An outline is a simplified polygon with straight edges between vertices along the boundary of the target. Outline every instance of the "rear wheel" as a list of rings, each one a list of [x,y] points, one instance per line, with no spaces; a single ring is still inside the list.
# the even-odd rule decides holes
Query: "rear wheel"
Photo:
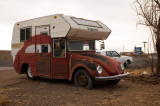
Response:
[[[30,79],[35,79],[35,76],[32,75],[32,72],[30,67],[28,67],[26,74],[27,78]]]
[[[74,76],[74,84],[79,87],[83,87],[87,89],[92,89],[94,85],[93,81],[91,77],[86,71],[87,70],[80,69],[82,70],[77,71]]]

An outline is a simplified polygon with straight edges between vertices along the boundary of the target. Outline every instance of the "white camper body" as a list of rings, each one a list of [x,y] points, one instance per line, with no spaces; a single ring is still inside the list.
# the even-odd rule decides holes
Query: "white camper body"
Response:
[[[12,51],[13,61],[15,57],[15,56],[19,50],[23,47],[24,41],[21,41],[20,38],[20,29],[25,28],[30,28],[29,34],[30,32],[32,37],[36,35],[48,35],[52,38],[65,38],[70,39],[89,40],[103,40],[107,39],[107,38],[111,32],[111,30],[101,22],[99,21],[95,21],[78,18],[73,17],[71,16],[67,16],[58,14],[54,14],[56,15],[53,15],[37,18],[20,22],[17,22],[14,26],[12,38]],[[26,39],[25,37],[24,40]],[[34,48],[34,45],[33,46]]]
[[[81,39],[98,40],[103,40],[107,39],[108,36],[111,32],[111,30],[101,22],[99,21],[95,21],[87,20],[79,18],[71,17],[73,16],[68,16],[57,14],[55,15],[53,15],[42,17],[29,20],[20,22],[18,22],[14,25],[12,41],[12,44],[19,43],[20,43],[20,31],[19,33],[20,28],[28,27],[32,27],[32,36],[37,35],[44,31],[49,31],[50,36],[53,38],[66,37],[70,39],[75,39],[79,38]],[[48,29],[44,30],[42,26],[47,27],[48,25]],[[40,28],[41,26],[41,30]]]

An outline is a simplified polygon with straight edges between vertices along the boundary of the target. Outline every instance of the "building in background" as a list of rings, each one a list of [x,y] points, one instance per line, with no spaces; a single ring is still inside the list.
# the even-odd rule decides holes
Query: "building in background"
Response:
[[[11,55],[11,51],[7,50],[0,50],[0,67],[13,67],[13,60]]]
[[[136,55],[136,53],[132,52],[120,52],[120,55]]]

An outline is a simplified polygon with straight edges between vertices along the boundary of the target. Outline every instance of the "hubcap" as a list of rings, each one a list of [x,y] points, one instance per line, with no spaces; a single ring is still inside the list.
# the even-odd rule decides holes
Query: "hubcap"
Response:
[[[127,67],[129,64],[127,60],[125,64],[126,64]]]
[[[31,71],[30,66],[27,71],[29,77],[32,78],[33,77]]]
[[[87,77],[85,75],[81,74],[80,76],[79,74],[77,81],[78,79],[78,84],[83,87],[85,87],[87,85],[88,81]]]

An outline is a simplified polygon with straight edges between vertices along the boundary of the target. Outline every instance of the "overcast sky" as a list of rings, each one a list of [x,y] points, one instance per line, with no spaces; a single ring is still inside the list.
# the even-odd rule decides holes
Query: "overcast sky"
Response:
[[[134,0],[0,0],[0,33],[1,31],[0,40],[0,50],[10,50],[11,48],[11,44],[13,25],[17,22],[30,19],[59,13],[62,14],[67,15],[71,15],[76,17],[81,18],[92,20],[100,20],[112,30],[112,32],[108,38],[105,42],[106,48],[107,49],[117,50],[119,52],[123,51],[123,45],[124,47],[124,51],[132,51],[135,46],[143,47],[143,41],[147,41],[148,43],[149,30],[143,26],[136,26],[137,20],[137,16],[134,10],[133,5]],[[97,43],[97,48],[99,48],[99,46]]]

